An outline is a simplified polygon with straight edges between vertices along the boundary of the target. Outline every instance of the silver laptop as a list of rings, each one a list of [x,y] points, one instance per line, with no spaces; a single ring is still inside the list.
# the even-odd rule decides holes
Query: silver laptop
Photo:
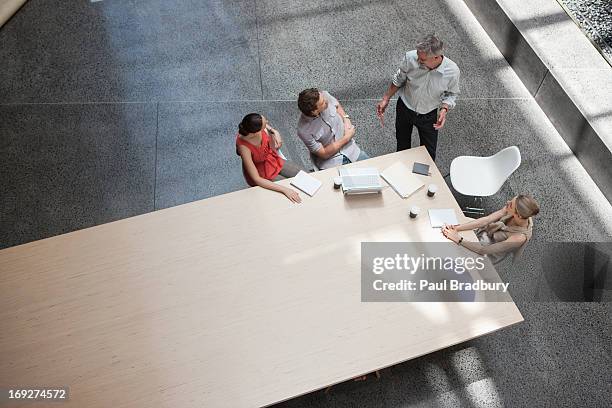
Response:
[[[347,195],[360,194],[380,193],[382,189],[382,185],[380,179],[378,170],[375,168],[347,168],[339,167],[339,174],[342,178],[342,192]]]

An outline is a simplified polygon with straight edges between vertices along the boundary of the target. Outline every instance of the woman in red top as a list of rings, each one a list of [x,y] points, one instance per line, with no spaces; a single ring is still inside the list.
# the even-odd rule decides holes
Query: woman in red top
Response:
[[[244,177],[250,186],[258,186],[282,193],[293,202],[300,203],[301,199],[298,193],[293,189],[276,184],[271,181],[280,176],[287,178],[295,176],[301,170],[299,166],[280,157],[278,150],[282,144],[282,139],[279,132],[269,126],[265,117],[255,112],[245,116],[239,126],[239,133],[236,139],[236,152],[241,157]]]

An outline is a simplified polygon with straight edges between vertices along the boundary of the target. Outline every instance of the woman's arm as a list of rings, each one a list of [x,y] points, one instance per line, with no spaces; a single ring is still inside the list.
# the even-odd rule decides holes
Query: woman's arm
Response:
[[[443,235],[448,239],[478,254],[483,255],[498,253],[500,254],[515,251],[523,245],[527,238],[521,234],[512,235],[507,239],[503,241],[489,245],[484,246],[479,242],[470,242],[462,238],[456,230],[447,227],[442,229]]]
[[[245,146],[238,145],[238,149],[246,171],[249,176],[257,186],[284,194],[288,198],[293,202],[300,203],[301,199],[298,193],[291,189],[277,184],[260,176],[252,159],[251,151]]]
[[[479,242],[472,242],[463,240],[460,245],[480,255],[495,254],[503,254],[515,251],[523,245],[526,240],[525,236],[521,234],[516,234],[503,241],[489,245],[484,246]]]
[[[505,207],[487,216],[467,222],[463,224],[457,225],[454,229],[458,231],[463,231],[472,230],[483,227],[493,222],[499,221],[506,213]]]

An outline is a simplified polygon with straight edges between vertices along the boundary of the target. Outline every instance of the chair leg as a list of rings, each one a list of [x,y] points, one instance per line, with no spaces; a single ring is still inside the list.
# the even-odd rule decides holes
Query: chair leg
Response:
[[[479,197],[475,196],[474,198],[473,196],[473,206],[468,206],[463,209],[463,211],[465,215],[469,215],[470,214],[483,216],[484,214],[483,203],[483,197]]]

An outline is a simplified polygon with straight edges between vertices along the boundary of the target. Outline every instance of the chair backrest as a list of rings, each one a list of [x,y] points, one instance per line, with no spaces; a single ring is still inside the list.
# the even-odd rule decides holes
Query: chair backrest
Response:
[[[514,146],[510,146],[491,156],[486,157],[468,156],[460,156],[454,159],[451,163],[450,170],[451,182],[456,191],[462,194],[474,196],[489,196],[495,194],[502,186],[511,174],[520,166],[521,160],[521,156],[518,147]]]
[[[517,146],[511,146],[502,150],[490,157],[492,163],[492,167],[494,170],[496,175],[502,184],[521,164],[521,155]]]

